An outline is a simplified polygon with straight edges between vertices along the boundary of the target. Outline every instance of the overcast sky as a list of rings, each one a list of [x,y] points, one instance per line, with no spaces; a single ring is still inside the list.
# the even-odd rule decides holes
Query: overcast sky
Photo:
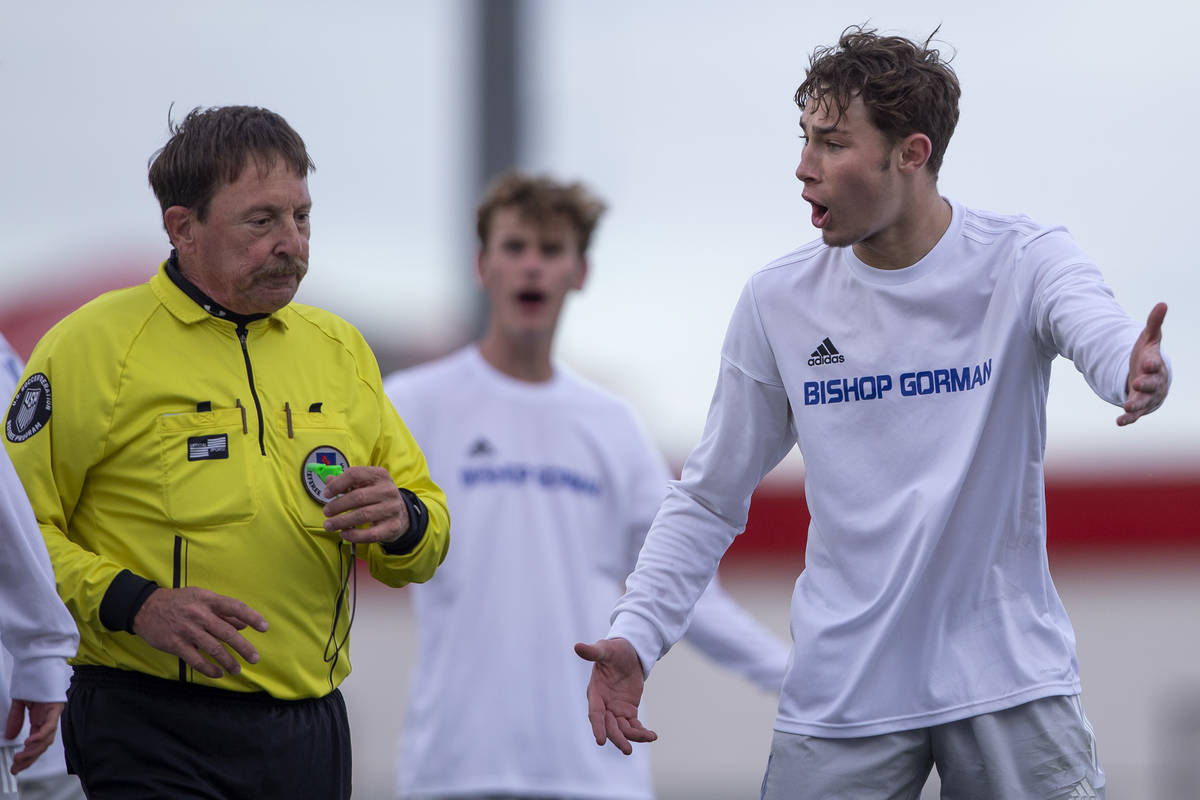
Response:
[[[568,307],[559,349],[561,360],[631,400],[671,459],[679,462],[698,438],[716,374],[720,342],[738,291],[753,270],[815,236],[793,172],[800,153],[794,93],[813,47],[833,43],[844,26],[869,20],[882,30],[922,38],[935,28],[963,83],[962,117],[941,173],[940,190],[967,205],[1065,224],[1100,266],[1127,311],[1141,320],[1158,299],[1171,303],[1164,339],[1177,371],[1171,399],[1162,411],[1127,430],[1115,428],[1116,409],[1095,398],[1069,364],[1056,364],[1049,417],[1051,466],[1149,468],[1162,459],[1199,466],[1200,281],[1191,244],[1200,171],[1195,153],[1200,77],[1190,40],[1200,26],[1197,3],[1011,2],[998,6],[913,0],[900,15],[863,3],[529,0],[524,40],[524,106],[531,115],[521,165],[590,183],[612,206],[595,237],[590,284]],[[303,135],[319,167],[309,183],[315,202],[310,274],[298,299],[330,308],[354,321],[380,349],[442,351],[470,331],[473,176],[472,48],[468,0],[392,2],[210,2],[186,6],[139,0],[110,4],[65,0],[47,5],[0,0],[0,151],[4,157],[0,195],[0,309],[118,258],[150,273],[167,248],[145,175],[148,156],[165,141],[168,109],[236,103],[267,106],[283,114]]]

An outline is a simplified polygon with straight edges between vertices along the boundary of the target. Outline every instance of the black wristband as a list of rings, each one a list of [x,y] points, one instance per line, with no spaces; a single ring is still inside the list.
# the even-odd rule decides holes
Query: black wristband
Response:
[[[157,583],[142,577],[127,569],[117,574],[106,591],[99,608],[100,621],[108,630],[133,633],[133,619],[151,593],[159,587]]]
[[[413,551],[422,540],[428,525],[428,511],[421,499],[414,493],[408,489],[398,488],[408,513],[409,525],[408,530],[397,539],[393,541],[382,545],[384,552],[390,555],[405,555]]]

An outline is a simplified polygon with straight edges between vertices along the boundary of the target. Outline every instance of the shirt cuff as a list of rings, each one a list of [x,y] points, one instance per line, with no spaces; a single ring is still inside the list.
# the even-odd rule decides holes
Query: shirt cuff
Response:
[[[133,633],[133,619],[151,593],[160,587],[156,583],[140,576],[127,569],[117,574],[109,586],[100,604],[99,615],[101,623],[109,630]]]
[[[665,653],[661,637],[656,629],[645,618],[630,612],[620,612],[613,618],[611,626],[606,638],[622,638],[627,640],[633,647],[642,665],[644,678],[648,677],[652,667]]]
[[[403,488],[398,488],[405,505],[408,516],[409,524],[408,530],[396,540],[382,544],[383,551],[389,555],[406,555],[412,552],[422,540],[427,529],[429,518],[427,508],[417,495],[411,491]]]
[[[54,655],[19,660],[14,662],[11,680],[11,697],[31,702],[65,702],[71,671],[64,656]]]

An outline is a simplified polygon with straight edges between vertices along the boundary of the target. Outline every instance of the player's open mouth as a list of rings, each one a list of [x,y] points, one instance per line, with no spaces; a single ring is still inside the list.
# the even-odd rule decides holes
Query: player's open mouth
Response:
[[[823,228],[828,223],[829,217],[829,208],[810,200],[812,208],[812,215],[811,220],[813,226],[819,229]]]
[[[526,310],[533,310],[540,307],[546,301],[546,296],[544,292],[536,290],[525,290],[517,293],[516,297],[519,305]]]

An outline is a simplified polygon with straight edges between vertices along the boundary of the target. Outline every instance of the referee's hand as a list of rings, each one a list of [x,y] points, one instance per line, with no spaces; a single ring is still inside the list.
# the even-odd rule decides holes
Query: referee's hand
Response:
[[[253,664],[258,662],[259,654],[252,644],[238,632],[248,626],[260,632],[268,631],[268,623],[259,613],[240,600],[195,587],[173,589],[160,587],[151,593],[134,618],[132,631],[157,649],[176,655],[205,676],[215,679],[227,674],[237,675],[242,667],[229,648],[247,662]]]
[[[609,740],[625,755],[632,755],[632,742],[647,743],[657,740],[656,733],[644,727],[637,715],[644,684],[642,665],[632,645],[623,638],[601,639],[593,644],[577,643],[574,648],[577,655],[593,664],[592,674],[587,688],[588,714],[596,743],[602,747]]]

